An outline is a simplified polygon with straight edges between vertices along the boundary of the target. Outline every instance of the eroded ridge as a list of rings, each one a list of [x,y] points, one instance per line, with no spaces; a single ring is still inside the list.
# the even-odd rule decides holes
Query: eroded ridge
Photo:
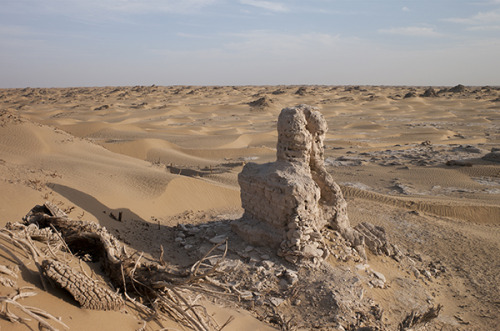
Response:
[[[291,262],[311,262],[315,264],[328,256],[328,251],[320,231],[327,225],[340,232],[361,255],[365,257],[364,246],[364,237],[350,225],[347,213],[347,204],[339,187],[324,167],[324,139],[328,128],[324,117],[316,108],[306,105],[284,108],[279,115],[277,126],[278,134],[277,161],[265,164],[247,163],[238,177],[241,190],[242,205],[245,211],[242,219],[234,223],[233,229],[245,240],[255,245],[268,245],[278,248],[281,255]]]

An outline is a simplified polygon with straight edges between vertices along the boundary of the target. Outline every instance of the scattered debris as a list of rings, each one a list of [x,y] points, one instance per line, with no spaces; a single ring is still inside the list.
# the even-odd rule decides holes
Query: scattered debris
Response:
[[[400,331],[408,330],[415,326],[419,324],[426,323],[438,317],[439,313],[442,308],[442,305],[437,305],[436,307],[432,306],[427,309],[427,311],[420,313],[413,311],[400,323],[399,328]]]
[[[84,308],[107,310],[119,309],[124,303],[124,297],[135,305],[139,305],[152,319],[158,314],[165,314],[174,320],[196,330],[211,330],[218,327],[213,319],[204,310],[189,303],[196,293],[203,290],[203,279],[216,272],[219,262],[209,268],[201,265],[220,244],[209,250],[202,259],[186,270],[163,265],[160,261],[141,261],[142,254],[135,258],[127,253],[125,246],[121,243],[103,227],[93,222],[72,220],[62,210],[47,201],[44,205],[34,207],[24,218],[24,223],[7,224],[9,229],[0,230],[0,239],[20,248],[33,259],[39,271],[41,280],[45,287],[45,279],[49,279],[68,291]],[[75,270],[60,259],[56,261],[53,257],[62,248],[75,253],[79,256],[90,256],[93,261],[99,261],[114,288],[120,289],[115,292],[84,274]],[[146,300],[155,304],[147,308],[129,296],[132,295]],[[48,249],[37,249],[31,239],[36,239],[44,243]],[[0,248],[6,251],[22,265],[25,265],[12,251],[2,245]],[[58,245],[50,249],[55,234],[58,238]],[[36,227],[39,231],[27,231]],[[38,235],[31,237],[30,232]],[[47,251],[51,256],[46,255],[43,251]],[[12,300],[5,299],[9,304]],[[196,283],[198,287],[191,286]],[[224,253],[220,259],[224,259]]]

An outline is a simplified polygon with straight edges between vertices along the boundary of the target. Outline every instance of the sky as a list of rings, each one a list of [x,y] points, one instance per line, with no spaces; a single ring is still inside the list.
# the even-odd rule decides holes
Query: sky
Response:
[[[287,1],[243,0],[0,0],[0,88],[27,87],[124,86],[139,85],[270,85],[293,84],[346,85],[407,85],[436,86],[449,85],[500,85],[500,0],[293,0]]]

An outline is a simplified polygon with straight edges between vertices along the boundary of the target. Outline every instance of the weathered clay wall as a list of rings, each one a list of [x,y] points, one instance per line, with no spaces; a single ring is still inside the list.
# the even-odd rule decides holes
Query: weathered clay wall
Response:
[[[238,178],[241,189],[242,206],[245,210],[243,218],[234,224],[234,229],[246,240],[256,245],[268,245],[279,247],[281,253],[291,261],[297,261],[303,258],[316,260],[327,257],[327,250],[324,246],[320,230],[328,224],[349,238],[354,245],[362,244],[362,240],[350,226],[346,209],[347,205],[339,187],[326,171],[324,164],[324,138],[327,131],[327,125],[321,113],[315,108],[305,105],[282,109],[278,119],[277,161],[261,165],[250,163],[244,167]]]

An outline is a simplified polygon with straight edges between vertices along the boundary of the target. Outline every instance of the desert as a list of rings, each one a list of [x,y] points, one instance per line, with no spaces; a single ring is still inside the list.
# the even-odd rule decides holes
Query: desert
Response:
[[[76,330],[171,330],[194,329],[255,330],[495,330],[500,322],[500,87],[491,86],[334,86],[322,85],[216,86],[149,86],[0,89],[0,228],[4,228],[0,242],[0,328],[8,330],[38,329],[40,323],[11,301],[43,310],[58,320],[42,317],[52,328]],[[372,250],[366,238],[366,252],[341,228],[320,227],[322,245],[310,264],[287,258],[265,240],[266,230],[245,235],[235,230],[245,214],[240,174],[254,165],[255,170],[276,161],[278,138],[277,123],[283,109],[308,104],[320,113],[328,128],[321,140],[321,168],[338,184],[346,203],[349,226],[369,238],[369,232],[382,233],[391,252]],[[187,324],[173,314],[161,313],[161,301],[125,297],[122,289],[116,288],[98,261],[68,249],[55,238],[57,250],[35,240],[29,243],[43,254],[68,264],[123,300],[119,308],[106,310],[83,306],[72,293],[54,284],[44,285],[36,262],[11,241],[15,228],[24,231],[33,207],[48,206],[45,217],[64,215],[64,219],[93,223],[126,247],[136,267],[155,262],[178,273],[190,271],[189,283],[181,284],[178,290],[206,315],[209,323]],[[271,199],[253,192],[247,198]],[[250,187],[255,177],[245,177]]]

